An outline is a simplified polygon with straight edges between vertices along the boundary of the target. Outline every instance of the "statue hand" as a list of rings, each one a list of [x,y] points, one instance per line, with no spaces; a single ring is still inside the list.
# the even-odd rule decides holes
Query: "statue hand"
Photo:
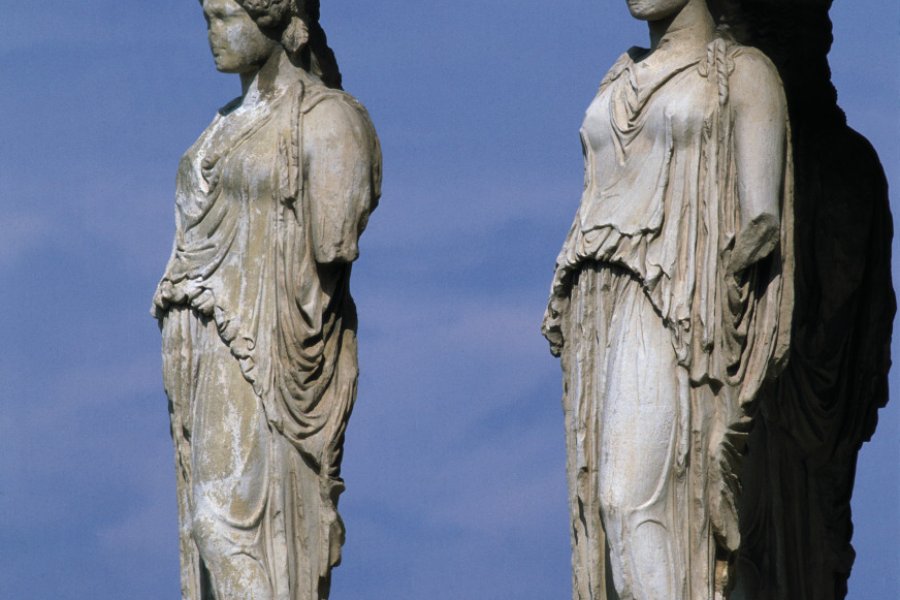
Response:
[[[157,313],[161,313],[167,310],[169,303],[160,286],[157,289],[153,296],[152,303],[151,313],[155,314]]]
[[[162,280],[158,286],[153,298],[153,308],[152,312],[156,314],[160,314],[168,310],[170,306],[177,304],[182,303],[186,300],[186,294],[178,287],[174,285],[168,280]]]
[[[772,253],[779,242],[780,236],[780,225],[778,217],[769,213],[762,213],[749,222],[737,235],[728,266],[728,271],[732,274],[739,273]]]
[[[559,303],[561,299],[554,296],[550,300],[543,319],[541,330],[543,335],[549,342],[551,354],[556,357],[560,356],[564,343]]]
[[[192,306],[200,313],[207,316],[211,316],[215,307],[215,298],[212,292],[208,289],[203,288],[202,291],[191,299]]]

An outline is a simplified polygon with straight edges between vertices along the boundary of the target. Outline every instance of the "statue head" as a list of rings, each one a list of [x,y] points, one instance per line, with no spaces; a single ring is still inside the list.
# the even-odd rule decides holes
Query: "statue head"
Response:
[[[244,74],[258,70],[277,48],[278,44],[263,32],[244,9],[234,0],[201,0],[204,16],[207,21],[209,44],[218,70],[228,73]]]
[[[627,0],[627,4],[630,12],[634,18],[646,21],[659,21],[675,15],[688,4],[694,0]]]
[[[633,17],[646,21],[660,21],[674,16],[690,4],[696,4],[707,9],[717,26],[720,34],[730,38],[739,38],[742,33],[743,18],[739,0],[626,0],[629,10]]]
[[[219,70],[239,73],[244,71],[236,69],[239,54],[243,55],[243,62],[259,67],[261,63],[257,62],[261,54],[265,54],[262,63],[280,45],[295,64],[320,77],[327,86],[340,89],[341,85],[341,76],[334,54],[327,44],[325,33],[319,23],[319,0],[200,0],[208,23],[211,47]]]

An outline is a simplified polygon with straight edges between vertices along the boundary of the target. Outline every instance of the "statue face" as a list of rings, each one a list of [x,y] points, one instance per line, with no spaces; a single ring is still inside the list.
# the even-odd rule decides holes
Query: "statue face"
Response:
[[[627,0],[629,10],[634,18],[647,21],[655,21],[664,19],[676,14],[688,4],[691,0]]]
[[[244,9],[234,0],[203,0],[202,5],[208,28],[209,45],[218,70],[227,73],[248,73],[259,69],[278,47],[278,43],[264,34]]]

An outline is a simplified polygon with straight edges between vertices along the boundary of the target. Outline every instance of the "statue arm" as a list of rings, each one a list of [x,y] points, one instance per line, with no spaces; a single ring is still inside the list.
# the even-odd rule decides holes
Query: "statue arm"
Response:
[[[770,254],[779,243],[781,202],[787,135],[787,111],[783,88],[774,66],[759,52],[745,52],[736,57],[735,71],[731,78],[731,102],[734,118],[735,155],[741,226],[731,256],[730,271],[739,272]]]
[[[358,239],[366,225],[369,215],[376,205],[380,194],[381,156],[377,137],[365,111],[351,100],[339,96],[327,99],[315,105],[305,117],[304,143],[311,233],[316,260],[321,264],[353,262],[358,256]]]

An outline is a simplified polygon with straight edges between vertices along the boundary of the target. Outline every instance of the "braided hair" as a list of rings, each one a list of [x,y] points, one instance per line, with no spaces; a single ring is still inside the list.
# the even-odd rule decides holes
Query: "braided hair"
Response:
[[[720,36],[734,41],[742,42],[746,36],[745,25],[741,7],[741,0],[707,0],[707,6],[716,23],[718,32]]]
[[[708,48],[707,67],[709,73],[714,73],[718,86],[718,94],[719,104],[724,106],[728,102],[729,96],[729,78],[734,69],[734,65],[729,55],[729,46],[741,42],[745,34],[741,12],[740,0],[707,0],[707,6],[716,24],[717,38]]]
[[[321,78],[328,87],[342,89],[342,77],[333,51],[328,45],[326,35],[319,22],[320,14],[320,0],[235,0],[242,6],[261,29],[279,40],[290,58],[304,68]]]

